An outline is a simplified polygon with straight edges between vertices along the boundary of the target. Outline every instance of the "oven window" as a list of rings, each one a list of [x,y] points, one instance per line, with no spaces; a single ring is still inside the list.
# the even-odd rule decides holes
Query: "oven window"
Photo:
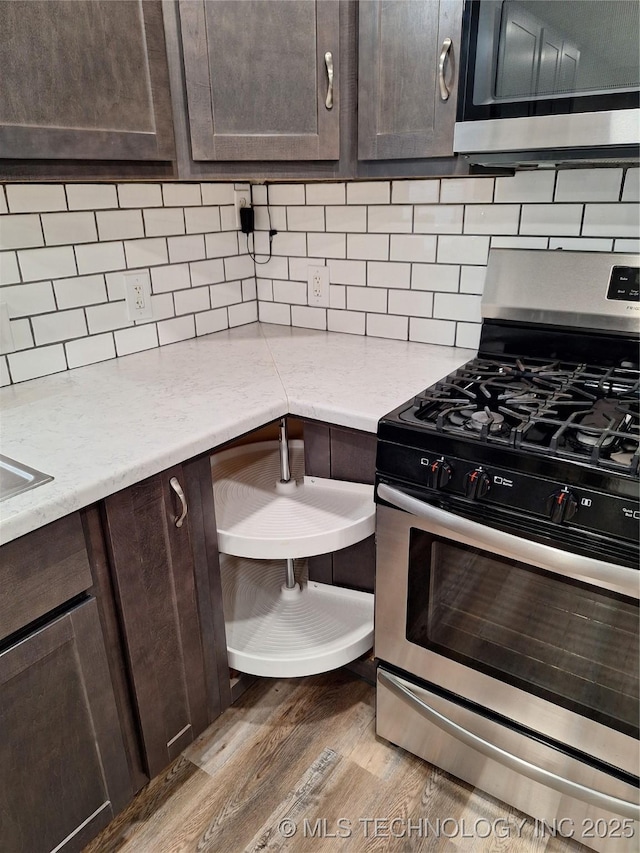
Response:
[[[420,530],[412,529],[410,541],[407,640],[533,693],[632,736],[638,737],[638,602],[473,548],[437,538]]]

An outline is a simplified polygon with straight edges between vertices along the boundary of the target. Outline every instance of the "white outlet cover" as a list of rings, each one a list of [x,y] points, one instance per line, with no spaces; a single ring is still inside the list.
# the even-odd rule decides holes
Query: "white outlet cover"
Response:
[[[313,265],[308,265],[308,305],[316,307],[329,307],[329,269],[327,266]]]
[[[145,271],[144,272],[126,273],[123,275],[125,288],[125,296],[128,316],[130,320],[153,319],[153,313],[151,299],[151,288],[150,284],[149,273]],[[138,295],[136,291],[137,286],[142,289],[142,293],[143,305],[139,307],[137,304]]]
[[[247,183],[246,185],[236,184],[234,188],[234,201],[236,225],[236,229],[240,229],[241,225],[239,212],[242,207],[251,207],[251,192],[250,187]]]

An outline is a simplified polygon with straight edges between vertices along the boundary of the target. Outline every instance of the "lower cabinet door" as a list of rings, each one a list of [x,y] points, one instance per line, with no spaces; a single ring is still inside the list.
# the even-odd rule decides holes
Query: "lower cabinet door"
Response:
[[[95,599],[88,600],[0,652],[0,847],[4,853],[38,853],[48,851],[80,851],[126,804],[131,796],[131,786]]]

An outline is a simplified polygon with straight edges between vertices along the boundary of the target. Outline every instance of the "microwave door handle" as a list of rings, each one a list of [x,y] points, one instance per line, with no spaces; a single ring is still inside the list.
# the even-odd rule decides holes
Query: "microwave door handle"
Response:
[[[495,552],[523,563],[529,562],[539,567],[563,576],[593,583],[638,599],[639,571],[555,548],[541,543],[531,541],[476,522],[430,505],[381,482],[377,490],[379,497],[396,507],[405,511],[438,528],[434,532],[447,534],[450,538],[473,547]]]
[[[489,742],[450,719],[428,705],[395,676],[378,668],[378,679],[395,694],[412,706],[423,716],[440,729],[464,744],[506,767],[564,794],[612,812],[617,815],[635,820],[640,820],[640,809],[639,805],[582,785],[529,762]]]

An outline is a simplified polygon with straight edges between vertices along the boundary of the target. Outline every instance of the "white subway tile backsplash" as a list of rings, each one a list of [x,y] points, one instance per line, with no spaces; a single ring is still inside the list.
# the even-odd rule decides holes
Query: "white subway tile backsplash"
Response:
[[[519,202],[552,202],[553,198],[556,175],[554,170],[543,171],[539,170],[532,171],[518,171],[511,177],[501,177],[496,179],[494,201],[498,203]]]
[[[196,335],[201,336],[224,330],[229,327],[227,308],[221,308],[201,313],[195,315]]]
[[[446,233],[462,233],[464,205],[435,205],[423,205],[415,207],[413,233],[441,234]]]
[[[20,280],[20,274],[17,260],[17,256],[15,252],[0,252],[0,286],[18,283]]]
[[[307,241],[305,233],[295,233],[283,231],[279,231],[273,238],[272,245],[272,252],[277,255],[294,256],[307,256]],[[258,235],[261,239],[257,244],[263,254],[268,256],[269,250],[268,235],[264,232]],[[258,260],[264,260],[263,257]]]
[[[434,300],[433,314],[434,318],[455,320],[458,321],[481,322],[480,307],[480,297],[475,295],[451,294],[435,293]]]
[[[92,244],[80,245],[75,248],[78,269],[78,273],[85,274],[117,270],[125,268],[125,256],[122,242],[108,242]],[[73,275],[73,272],[53,272],[53,276]]]
[[[283,206],[273,207],[275,206],[254,206],[254,213],[255,218],[254,222],[256,231],[264,230],[267,231],[273,229],[280,231],[287,231],[287,208]],[[242,235],[243,239],[245,235]]]
[[[0,219],[0,249],[4,250],[37,247],[45,245],[39,215],[3,215]]]
[[[456,323],[450,321],[416,318],[410,318],[409,335],[409,340],[413,341],[437,344],[450,346],[454,345],[455,339]]]
[[[437,259],[438,263],[482,265],[487,264],[489,245],[489,236],[473,236],[439,235],[438,240]]]
[[[51,278],[77,275],[77,271],[84,272],[84,270],[76,269],[76,264],[73,247],[69,246],[48,248],[30,249],[18,251],[18,259],[23,281],[37,281]]]
[[[349,286],[347,289],[347,310],[381,313],[387,313],[387,290],[385,289],[362,287],[355,287]]]
[[[116,189],[115,185],[99,184],[66,184],[66,191],[69,210],[94,210],[118,207],[118,201]]]
[[[623,173],[622,169],[614,168],[594,169],[559,170],[557,177],[555,196],[555,202],[578,201],[593,201],[597,202],[618,201],[620,195]]]
[[[477,350],[479,346],[481,326],[479,324],[471,323],[457,322],[455,345],[459,347],[463,347]]]
[[[286,210],[287,224],[289,231],[324,231],[325,226],[324,215],[324,206],[289,206]]]
[[[426,263],[435,261],[436,257],[436,237],[431,235],[391,235],[390,252],[390,260],[411,261]]]
[[[408,290],[389,290],[388,299],[388,310],[390,314],[400,314],[409,316],[424,317],[431,317],[433,313],[433,294],[424,291]]]
[[[403,340],[408,340],[408,327],[409,321],[408,317],[395,316],[384,314],[366,314],[366,335],[374,337],[379,337]]]
[[[316,260],[310,260],[306,258],[298,257],[289,257],[289,271],[288,275],[281,276],[273,274],[274,278],[286,279],[298,281],[307,282],[309,274],[309,266],[323,266]]]
[[[375,233],[411,233],[413,222],[413,207],[409,205],[371,205],[368,209],[368,231]]]
[[[492,248],[512,248],[535,249],[545,249],[548,245],[548,237],[530,237],[520,236],[516,237],[502,236],[492,236],[490,243]]]
[[[128,327],[134,325],[129,318],[124,300],[90,307],[86,307],[86,315],[90,334],[98,334],[114,330]]]
[[[329,290],[329,307],[335,309],[346,309],[346,285],[330,285]]]
[[[586,236],[606,236],[622,238],[636,238],[640,232],[640,208],[637,204],[625,203],[617,204],[586,204],[582,234]]]
[[[158,337],[160,346],[194,338],[196,336],[195,325],[195,320],[193,315],[187,315],[185,316],[171,319],[158,322],[157,327]]]
[[[393,181],[391,199],[392,203],[405,204],[429,204],[438,202],[440,190],[440,180],[429,179],[427,180],[415,180]]]
[[[347,258],[351,259],[372,260],[387,260],[389,256],[389,235],[367,234],[347,234]]]
[[[185,213],[181,207],[171,207],[169,208],[152,208],[143,210],[145,233],[147,237],[165,236],[172,235],[180,235],[185,233]]]
[[[294,305],[291,310],[292,325],[299,326],[305,328],[310,328],[324,331],[327,327],[327,309],[323,308]]]
[[[193,262],[189,264],[191,276],[192,286],[196,287],[213,284],[224,281],[225,280],[223,259],[213,259],[211,260]]]
[[[189,265],[185,263],[162,266],[151,268],[151,287],[153,293],[161,293],[178,290],[191,287],[192,282],[189,271]],[[200,284],[205,284],[205,282],[197,282]],[[209,263],[207,262],[198,262],[201,263]]]
[[[640,239],[616,239],[614,242],[614,251],[628,253],[640,253]]]
[[[120,208],[135,208],[156,207],[162,205],[162,194],[160,184],[131,183],[126,184],[119,184],[117,187]]]
[[[574,236],[580,233],[583,211],[583,205],[579,204],[523,204],[520,228],[520,234],[544,235],[551,236],[559,235],[566,236]]]
[[[126,241],[124,245],[126,257],[126,264],[128,268],[134,268],[152,266],[168,263],[167,242],[165,238],[148,238],[144,239],[131,241]]]
[[[200,187],[203,205],[234,205],[234,185],[231,181],[226,183],[201,183]]]
[[[67,212],[59,213],[42,214],[41,220],[47,245],[67,245],[81,243],[95,242],[98,238],[95,219],[93,212]]]
[[[255,278],[251,278],[242,280],[242,300],[246,302],[246,301],[257,300],[257,287]]]
[[[37,346],[59,342],[87,335],[87,328],[84,311],[80,309],[62,311],[33,317],[31,321]]]
[[[10,385],[12,380],[10,375],[6,356],[2,355],[0,358],[0,386],[4,387]]]
[[[346,235],[337,233],[307,233],[307,249],[309,257],[322,258],[334,258],[338,259],[346,257]]]
[[[348,260],[330,260],[328,265],[329,269],[330,282],[334,284],[357,285],[365,286],[366,282],[366,265],[364,261]]]
[[[306,203],[310,205],[344,205],[346,201],[346,185],[343,183],[312,183],[306,185]]]
[[[60,310],[107,302],[107,294],[104,275],[93,275],[55,280],[53,284],[57,305]]]
[[[640,168],[630,168],[626,170],[622,195],[622,202],[636,202],[640,201]]]
[[[273,301],[273,289],[272,280],[268,279],[258,278],[256,283],[257,285],[257,297],[259,301]]]
[[[389,182],[372,182],[359,181],[347,183],[347,204],[369,205],[382,204],[388,204],[390,201],[390,186]]]
[[[483,293],[486,274],[486,268],[479,266],[462,266],[460,277],[460,292],[480,295]]]
[[[141,211],[133,209],[119,210],[99,211],[95,214],[98,226],[99,240],[105,241],[125,239],[129,240],[133,238],[145,236]]]
[[[272,302],[259,302],[259,318],[261,322],[283,325],[291,325],[291,306],[284,304]]]
[[[499,204],[479,205],[470,205],[466,207],[464,219],[464,233],[470,234],[507,235],[518,233],[520,210],[520,205]]]
[[[175,292],[173,297],[176,315],[200,312],[209,310],[211,306],[209,294],[209,287],[200,287]]]
[[[218,258],[238,254],[238,237],[236,232],[225,231],[217,233],[204,235],[206,256],[208,258]],[[196,239],[188,237],[182,239]]]
[[[411,281],[411,288],[415,290],[423,290],[445,292],[458,292],[460,269],[459,265],[431,264],[417,264],[412,264]]]
[[[8,213],[8,208],[6,200],[5,191],[3,186],[0,186],[0,215]]]
[[[366,232],[367,228],[367,208],[364,206],[327,206],[325,209],[326,231],[331,232]]]
[[[444,204],[451,203],[489,203],[493,200],[494,182],[494,178],[458,178],[458,179],[441,180],[440,202]]]
[[[184,208],[184,215],[186,226],[186,232],[189,234],[195,233],[214,232],[227,229],[221,227],[220,208],[215,206],[209,206],[205,207]],[[235,223],[235,210],[234,212],[234,225]]]
[[[172,318],[176,313],[174,303],[174,296],[185,294],[190,291],[183,291],[170,292],[154,295],[152,294],[151,299],[152,317],[147,320],[140,320],[136,321],[136,325]]]
[[[368,287],[405,288],[410,288],[411,265],[407,263],[391,262],[369,262],[367,265],[367,283]]]
[[[220,228],[216,230],[227,231],[232,231],[237,230],[236,219],[236,213],[234,205],[225,205],[219,207],[220,215]]]
[[[265,277],[274,278],[282,280],[289,278],[289,265],[287,257],[273,257],[266,263],[261,263],[259,267],[260,274]]]
[[[206,255],[205,248],[205,240],[204,235],[194,235],[170,237],[167,240],[170,263],[179,263],[189,261],[205,259]]]
[[[213,285],[209,288],[210,294],[210,302],[212,308],[217,308],[241,302],[242,300],[242,288],[240,280],[233,282],[223,282]]]
[[[202,204],[200,185],[191,183],[167,183],[162,185],[162,194],[165,207],[182,207]],[[204,202],[208,204],[213,202]]]
[[[278,205],[305,205],[305,188],[304,184],[270,184],[268,190],[268,194],[269,204]]]
[[[51,346],[46,346],[9,354],[7,358],[13,382],[20,382],[48,375],[66,370],[67,366],[63,344],[56,344]]]
[[[4,286],[0,294],[0,299],[7,304],[8,313],[10,318],[30,316],[56,310],[53,288],[51,282],[42,282],[21,284],[14,286]]]
[[[227,281],[246,278],[255,276],[255,266],[253,260],[247,255],[228,256],[224,260],[225,277]]]
[[[283,281],[273,280],[273,301],[294,304],[307,305],[307,284],[300,281]]]
[[[34,346],[34,341],[30,322],[29,318],[10,320],[11,332],[15,349],[16,351],[30,348]]]
[[[23,213],[67,210],[67,202],[63,185],[35,183],[31,184],[6,184],[6,190],[8,206],[11,213]]]
[[[599,238],[591,238],[551,237],[549,240],[549,249],[561,249],[579,251],[602,251],[609,252],[613,250],[613,239]]]
[[[361,335],[365,335],[365,323],[366,315],[362,313],[343,310],[333,310],[330,308],[327,312],[327,325],[328,331],[338,332]]]
[[[246,302],[241,304],[232,305],[227,309],[229,318],[229,325],[231,328],[255,322],[258,320],[258,314],[257,303],[253,302]]]
[[[152,323],[116,331],[114,335],[117,355],[121,356],[154,348],[158,346],[158,333],[156,324]]]
[[[104,334],[84,338],[68,342],[65,346],[67,361],[69,368],[73,368],[87,365],[111,359],[116,356],[115,346],[112,334]]]

